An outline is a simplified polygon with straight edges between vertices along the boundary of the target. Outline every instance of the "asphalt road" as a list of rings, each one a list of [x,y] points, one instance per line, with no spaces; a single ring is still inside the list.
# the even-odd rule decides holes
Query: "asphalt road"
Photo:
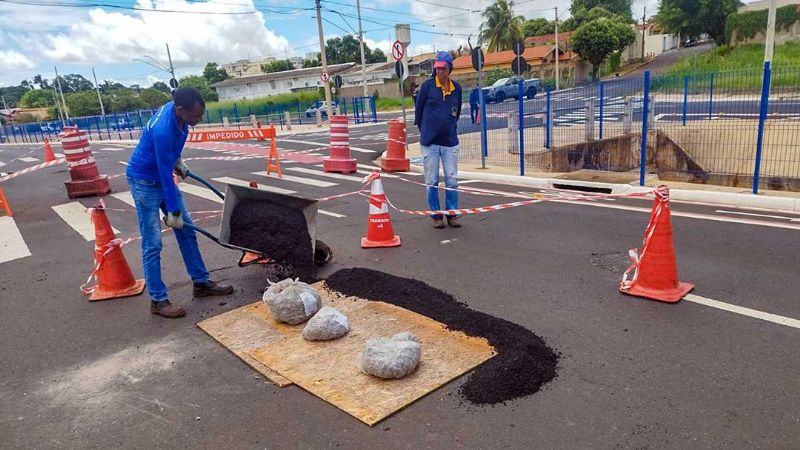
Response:
[[[298,387],[276,388],[193,325],[198,321],[259,300],[265,280],[260,268],[236,268],[238,255],[201,238],[201,249],[214,278],[232,282],[238,289],[233,297],[194,300],[173,238],[164,234],[164,275],[173,301],[187,308],[188,317],[171,321],[150,316],[146,296],[90,304],[78,289],[91,271],[93,246],[53,210],[69,203],[64,190],[66,168],[58,165],[0,184],[14,211],[14,225],[32,255],[0,263],[0,440],[5,448],[332,448],[798,448],[800,444],[797,374],[800,369],[800,329],[687,301],[665,304],[622,295],[617,290],[622,271],[628,266],[627,250],[640,245],[649,216],[650,200],[619,199],[584,202],[554,201],[462,218],[462,229],[433,230],[428,218],[392,213],[394,228],[404,241],[400,248],[363,250],[358,245],[366,229],[367,203],[359,196],[321,203],[318,236],[333,248],[334,258],[321,275],[346,267],[367,267],[421,280],[449,292],[473,308],[517,323],[542,336],[562,355],[558,377],[537,394],[494,407],[465,405],[458,397],[459,378],[371,429]],[[789,318],[800,319],[796,214],[673,202],[674,241],[682,280],[695,283],[698,296]],[[191,169],[210,178],[227,177],[293,191],[316,198],[358,189],[358,181],[324,177],[311,150],[325,145],[325,132],[281,138],[283,173],[299,178],[279,180],[252,174],[264,170],[262,159],[232,161],[190,160]],[[506,194],[502,196],[461,194],[463,207],[502,203],[533,194],[556,199],[562,192],[462,180],[462,187]],[[425,209],[423,188],[405,180],[420,181],[419,175],[383,179],[388,197],[401,208]],[[353,153],[365,167],[385,145],[385,124],[351,129]],[[118,197],[105,197],[112,224],[123,238],[137,236],[135,212]],[[102,173],[121,174],[132,145],[92,145]],[[186,157],[251,155],[265,148],[228,142],[188,148]],[[8,172],[36,163],[11,160],[34,149],[30,157],[41,158],[39,147],[1,146],[0,159]],[[219,210],[220,204],[186,191],[185,197],[191,211]],[[127,245],[124,252],[135,274],[141,276],[138,245]],[[111,180],[115,195],[129,191],[123,176]],[[94,205],[95,198],[80,199],[80,207]],[[213,230],[219,219],[201,222]]]

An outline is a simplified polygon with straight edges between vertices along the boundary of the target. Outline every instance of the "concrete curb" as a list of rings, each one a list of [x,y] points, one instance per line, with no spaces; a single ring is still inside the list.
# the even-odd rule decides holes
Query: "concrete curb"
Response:
[[[719,192],[699,190],[675,189],[670,189],[670,196],[673,200],[690,202],[709,203],[725,206],[755,208],[793,212],[800,212],[800,198],[795,198],[771,196],[762,196],[744,193]],[[541,189],[555,189],[554,184],[563,185],[610,189],[612,194],[619,194],[649,192],[653,188],[622,184],[606,183],[546,178],[538,178],[481,172],[471,172],[459,171],[459,178],[511,184]],[[423,167],[412,164],[411,171],[423,174]]]

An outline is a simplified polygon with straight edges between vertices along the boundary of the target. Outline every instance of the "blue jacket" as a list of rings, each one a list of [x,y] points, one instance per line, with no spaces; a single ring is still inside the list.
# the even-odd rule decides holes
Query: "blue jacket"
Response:
[[[180,156],[188,135],[188,124],[180,125],[174,109],[174,102],[169,102],[160,108],[158,112],[149,120],[142,133],[139,143],[130,157],[126,171],[126,176],[145,180],[159,182],[161,186],[167,211],[172,212],[180,210],[177,188],[173,180],[173,169]]]
[[[420,129],[420,142],[422,146],[439,145],[449,147],[457,146],[459,142],[457,132],[457,123],[461,114],[462,92],[460,85],[456,82],[451,80],[452,90],[449,94],[444,95],[443,89],[437,86],[437,80],[435,76],[424,81],[420,87],[415,104],[415,123]]]
[[[471,91],[469,100],[471,107],[472,105],[476,106],[479,104],[480,94],[479,88],[475,88]]]

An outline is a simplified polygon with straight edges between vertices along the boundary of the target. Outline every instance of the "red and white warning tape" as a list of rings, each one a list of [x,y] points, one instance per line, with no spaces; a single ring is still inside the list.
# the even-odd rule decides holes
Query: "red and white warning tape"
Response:
[[[20,176],[40,169],[59,164],[63,163],[67,160],[64,158],[60,158],[52,161],[42,163],[32,166],[26,168],[0,178],[0,183]]]

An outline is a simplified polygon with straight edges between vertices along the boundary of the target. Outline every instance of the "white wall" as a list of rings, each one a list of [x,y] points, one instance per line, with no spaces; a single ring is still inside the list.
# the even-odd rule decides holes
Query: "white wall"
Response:
[[[262,81],[247,83],[231,86],[218,87],[217,90],[220,100],[237,100],[258,98],[283,93],[287,93],[295,90],[307,88],[321,87],[322,85],[317,73],[312,75],[267,81]]]

